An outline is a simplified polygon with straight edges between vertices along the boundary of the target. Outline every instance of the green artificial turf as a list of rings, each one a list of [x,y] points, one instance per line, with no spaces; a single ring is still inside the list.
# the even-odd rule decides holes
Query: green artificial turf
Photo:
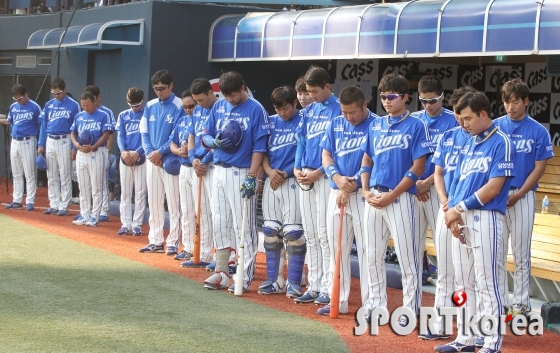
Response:
[[[348,348],[333,329],[328,325],[246,301],[221,291],[204,291],[198,282],[122,258],[116,255],[43,231],[0,214],[0,352],[266,352],[347,352]]]

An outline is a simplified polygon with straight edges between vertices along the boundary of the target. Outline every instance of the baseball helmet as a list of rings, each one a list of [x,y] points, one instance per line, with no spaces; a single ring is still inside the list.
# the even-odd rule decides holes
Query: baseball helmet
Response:
[[[231,119],[225,122],[219,132],[219,139],[228,139],[232,142],[233,146],[230,148],[224,149],[223,148],[224,152],[232,154],[237,152],[239,150],[243,136],[243,128],[240,123],[235,120]]]
[[[45,159],[43,155],[41,154],[39,154],[36,158],[35,164],[36,164],[37,169],[45,171],[46,169],[47,171],[47,164]]]
[[[145,163],[146,159],[145,153],[141,153],[143,154],[139,154],[139,156],[137,160],[134,165],[137,166],[141,165]],[[121,161],[124,163],[122,164],[126,164],[124,160],[121,155]]]
[[[177,155],[173,154],[174,153],[170,153],[166,155],[162,159],[164,171],[168,173],[168,174],[175,175],[179,175],[180,171],[181,163]]]
[[[79,132],[77,140],[80,145],[82,146],[91,145],[93,144],[93,136],[90,130],[81,130],[83,131]]]

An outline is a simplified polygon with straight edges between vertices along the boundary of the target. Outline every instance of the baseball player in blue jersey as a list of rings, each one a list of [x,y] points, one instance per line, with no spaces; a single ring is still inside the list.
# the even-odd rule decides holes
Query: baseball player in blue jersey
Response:
[[[142,141],[142,146],[149,162],[147,162],[147,177],[148,203],[150,211],[149,223],[150,229],[148,237],[150,243],[138,251],[144,253],[164,253],[164,238],[163,234],[164,218],[164,199],[166,195],[169,216],[170,230],[166,241],[167,245],[166,255],[176,255],[179,241],[180,225],[180,215],[179,188],[179,177],[166,172],[163,168],[162,158],[170,152],[170,136],[175,124],[185,115],[181,99],[173,94],[173,79],[171,73],[165,70],[161,70],[152,75],[151,82],[157,98],[150,100],[146,106],[140,124],[140,130]]]
[[[22,207],[22,203],[24,188],[24,177],[25,175],[27,193],[26,200],[26,211],[33,211],[34,207],[36,192],[36,184],[35,161],[37,146],[37,138],[39,131],[41,109],[39,105],[29,98],[25,85],[17,84],[12,89],[12,95],[14,102],[9,108],[7,119],[0,122],[6,125],[11,123],[12,129],[11,134],[12,138],[10,150],[10,159],[12,168],[13,184],[13,202],[7,205],[5,209],[18,209]]]
[[[108,221],[109,201],[109,192],[108,177],[110,165],[109,157],[111,148],[113,142],[113,138],[114,137],[110,136],[106,143],[107,155],[108,160],[105,166],[107,178],[104,180],[103,189],[103,197],[101,213],[99,217],[99,221],[104,222]],[[85,87],[84,91],[93,93],[96,98],[96,107],[100,110],[108,114],[113,125],[113,130],[115,129],[116,123],[112,110],[101,104],[101,95],[100,90],[97,86],[92,85]]]
[[[296,81],[295,88],[297,92],[297,99],[303,109],[304,109],[309,105],[313,103],[313,100],[307,90],[307,88],[304,77],[301,77]]]
[[[204,133],[204,126],[208,118],[212,108],[217,99],[213,91],[212,86],[208,80],[203,78],[193,80],[190,89],[191,97],[187,97],[183,99],[184,108],[192,111],[192,123],[187,126],[188,138],[187,144],[188,160],[193,165],[192,188],[193,195],[197,195],[199,188],[202,188],[200,204],[201,209],[200,212],[201,217],[200,222],[200,261],[197,265],[191,259],[193,254],[187,250],[192,247],[192,244],[175,257],[176,260],[183,260],[180,266],[188,268],[208,266],[212,260],[213,232],[211,207],[212,187],[212,180],[214,167],[212,162],[213,158],[213,152],[205,148],[201,143],[202,136]],[[199,177],[202,177],[202,184],[199,186]],[[193,100],[190,102],[186,99]]]
[[[518,78],[505,83],[501,89],[502,98],[507,114],[495,120],[495,125],[510,138],[516,150],[516,175],[511,181],[505,218],[505,226],[503,236],[502,248],[503,260],[499,261],[501,289],[503,296],[503,304],[509,308],[509,313],[513,316],[520,314],[526,314],[531,311],[530,300],[530,254],[535,208],[535,191],[537,187],[537,183],[544,173],[549,158],[553,157],[553,149],[547,129],[525,113],[529,102],[529,87]],[[510,307],[506,265],[508,246],[508,240],[511,234],[511,247],[515,264],[513,302]]]
[[[499,287],[498,264],[501,260],[500,246],[511,178],[514,174],[515,150],[509,138],[493,124],[490,115],[490,102],[484,93],[477,92],[473,93],[469,92],[462,96],[455,109],[463,121],[465,129],[473,136],[460,151],[448,202],[448,209],[445,215],[446,224],[455,237],[463,237],[467,245],[471,246],[476,285],[485,308],[483,314],[499,318],[503,311],[502,298]],[[472,331],[466,336],[458,336],[455,341],[445,345],[434,347],[437,352],[475,352]],[[479,352],[490,353],[500,352],[503,338],[498,332],[485,337],[484,348]],[[464,325],[461,314],[457,319],[459,325]]]
[[[410,114],[422,120],[428,128],[428,133],[434,149],[438,146],[444,132],[458,126],[455,117],[452,111],[443,108],[443,98],[444,94],[442,82],[438,77],[431,75],[421,77],[418,83],[419,99],[425,110]],[[440,207],[440,201],[434,185],[434,177],[435,165],[429,156],[426,161],[425,171],[416,183],[417,193],[414,206],[416,214],[416,227],[420,233],[419,252],[419,259],[423,259],[428,224],[435,236],[437,218]],[[444,266],[438,270],[438,282],[435,295],[436,301],[435,307],[452,307],[453,283],[453,268]],[[445,253],[440,255],[447,258],[451,253]],[[438,240],[434,237],[434,243]],[[438,260],[439,265],[439,253]]]
[[[51,84],[51,92],[54,97],[46,103],[40,119],[41,123],[37,153],[41,154],[45,152],[47,164],[48,194],[50,204],[48,209],[42,213],[49,215],[53,213],[63,217],[68,214],[68,208],[72,195],[72,169],[70,129],[74,121],[75,116],[80,112],[80,106],[76,101],[67,96],[65,82],[62,78],[56,77]]]
[[[271,134],[268,140],[267,152],[263,159],[262,167],[267,176],[263,192],[263,213],[264,223],[262,229],[264,236],[264,246],[266,254],[267,279],[259,287],[258,294],[271,294],[287,292],[288,297],[298,297],[302,295],[301,282],[306,253],[306,247],[301,220],[298,188],[293,174],[295,157],[299,137],[295,130],[301,119],[297,106],[297,94],[294,88],[286,85],[275,89],[272,93],[271,99],[277,113],[269,118]],[[285,283],[282,274],[282,251],[284,247],[284,238],[287,242],[288,264],[288,283]]]
[[[420,237],[416,224],[414,209],[414,198],[416,194],[416,183],[424,171],[427,155],[433,152],[426,126],[423,121],[410,115],[405,106],[409,96],[409,83],[403,76],[391,74],[382,78],[378,87],[383,105],[388,115],[374,120],[370,126],[366,143],[362,147],[364,153],[362,167],[366,168],[361,175],[363,197],[367,203],[364,214],[364,227],[367,240],[369,270],[372,274],[370,294],[366,307],[372,309],[377,306],[387,307],[386,281],[384,259],[389,233],[392,235],[399,263],[401,265],[403,288],[403,305],[417,314],[421,299],[421,273],[418,249]],[[402,326],[408,325],[409,318],[402,314],[397,321]]]
[[[433,234],[438,260],[438,280],[436,284],[436,297],[433,308],[452,307],[451,299],[454,292],[460,290],[465,291],[467,295],[467,304],[471,309],[471,314],[476,312],[476,304],[474,288],[474,274],[469,258],[473,253],[453,237],[451,232],[445,224],[445,213],[448,209],[448,200],[453,179],[455,174],[459,152],[471,137],[469,133],[464,128],[459,114],[455,113],[456,121],[461,125],[444,132],[439,141],[431,163],[435,164],[434,179],[434,186],[439,198],[440,204],[435,227]],[[419,338],[428,340],[444,339],[450,337],[444,334],[442,318],[440,317],[437,322],[437,332],[420,332]],[[454,107],[465,93],[477,91],[470,87],[455,89],[449,103]],[[457,259],[457,268],[453,264],[453,258]]]
[[[231,251],[237,251],[236,238],[244,242],[245,267],[236,271],[244,271],[243,279],[244,283],[235,283],[227,290],[233,292],[236,285],[242,285],[245,292],[253,280],[258,239],[256,220],[256,206],[257,174],[266,150],[266,143],[269,132],[268,115],[260,103],[247,95],[243,78],[239,73],[232,71],[220,75],[219,88],[225,98],[215,102],[205,125],[202,140],[203,145],[214,150],[214,162],[215,168],[213,178],[212,213],[215,239],[216,257],[215,273],[205,280],[205,288],[210,289],[226,288],[228,284],[228,262]],[[241,234],[244,203],[247,208],[245,234]],[[242,131],[241,138],[235,141],[234,137],[239,135]],[[230,129],[236,133],[232,135],[226,133]]]
[[[354,237],[356,241],[360,272],[360,282],[362,305],[366,305],[369,294],[370,273],[367,264],[367,244],[364,240],[363,220],[364,206],[364,199],[360,192],[362,184],[360,173],[363,155],[361,147],[366,141],[370,124],[374,119],[379,117],[368,110],[364,94],[357,86],[348,86],[341,91],[339,98],[341,109],[343,115],[333,119],[328,125],[320,145],[323,149],[322,156],[322,163],[325,170],[330,179],[331,190],[327,208],[327,233],[330,251],[330,266],[328,270],[329,286],[329,294],[332,298],[333,278],[338,231],[340,219],[340,207],[344,204],[344,222],[342,227],[340,296],[339,303],[331,303],[321,308],[316,312],[320,315],[329,315],[331,306],[338,305],[340,314],[348,313],[348,300],[350,292],[351,277],[350,268],[350,253]]]
[[[124,111],[119,114],[116,126],[117,136],[117,141],[120,153],[120,164],[119,168],[121,184],[120,217],[122,226],[118,231],[116,235],[123,235],[132,234],[136,236],[142,235],[142,225],[146,204],[147,191],[146,172],[146,159],[142,143],[139,127],[144,111],[143,103],[144,97],[143,91],[135,87],[130,87],[127,93],[127,103],[130,109]],[[134,188],[135,213],[132,215],[131,206],[132,192]]]
[[[76,162],[76,166],[78,181],[80,188],[80,217],[72,223],[78,225],[97,226],[99,216],[101,211],[102,203],[102,191],[105,167],[108,161],[107,152],[105,145],[112,132],[113,126],[110,116],[96,108],[96,97],[90,92],[83,92],[80,97],[80,103],[83,111],[76,115],[74,122],[71,128],[71,140],[77,151]],[[90,131],[93,136],[92,145],[81,145],[78,140],[78,134],[85,130]]]
[[[329,283],[327,275],[331,255],[327,238],[326,212],[330,188],[328,179],[321,164],[322,149],[320,143],[329,122],[335,117],[341,115],[340,105],[336,97],[332,94],[329,82],[330,78],[327,71],[319,67],[311,66],[304,77],[307,90],[314,102],[306,107],[302,114],[302,119],[296,131],[300,135],[296,155],[294,175],[302,188],[300,192],[300,204],[302,216],[302,222],[306,238],[308,259],[308,278],[309,284],[305,293],[301,296],[294,299],[295,303],[305,303],[328,304],[330,300],[328,293],[328,287]]]
[[[179,181],[179,191],[181,210],[181,222],[183,251],[175,256],[175,260],[189,260],[193,251],[194,237],[196,217],[196,200],[194,195],[198,195],[194,189],[194,185],[193,181],[195,177],[191,162],[188,155],[188,149],[189,131],[193,122],[192,113],[196,104],[193,100],[189,88],[182,93],[183,110],[185,110],[185,114],[182,118],[178,120],[171,134],[171,152],[179,156],[182,165],[180,170]],[[193,104],[189,110],[187,104]]]

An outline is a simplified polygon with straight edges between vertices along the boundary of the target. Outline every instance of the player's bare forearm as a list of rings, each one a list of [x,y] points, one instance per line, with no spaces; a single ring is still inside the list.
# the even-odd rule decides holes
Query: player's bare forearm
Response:
[[[478,198],[483,205],[488,203],[498,195],[503,187],[507,177],[498,177],[492,178],[483,186],[476,192]],[[465,201],[463,200],[457,200],[460,201]]]
[[[249,173],[251,173],[257,175],[258,171],[261,166],[264,155],[264,152],[253,152],[251,161],[251,165],[249,169]]]
[[[444,174],[443,176],[444,171],[442,167],[437,165],[436,165],[435,169],[435,173],[433,174],[434,178],[434,183],[436,192],[439,198],[442,205],[446,203],[447,203],[448,198],[446,193],[444,179]]]
[[[264,171],[265,172],[269,175],[272,173],[272,169],[270,165],[270,161],[268,157],[268,155],[264,154],[262,159],[262,163],[261,164]]]
[[[394,190],[390,192],[392,194],[393,200],[395,199],[415,184],[415,181],[405,176],[404,176]],[[417,176],[421,175],[424,171],[425,167],[426,155],[414,160],[412,167],[408,170]]]
[[[524,183],[516,194],[519,194],[519,199],[528,192],[537,184],[539,179],[544,175],[547,163],[547,160],[542,160],[540,161],[535,161],[535,165],[533,170],[528,176]]]
[[[74,130],[70,135],[71,141],[73,145],[77,148],[81,147],[80,146],[78,142],[77,141],[76,134],[77,136],[77,134]]]
[[[170,147],[170,149],[173,154],[180,155],[181,153],[180,147],[174,142],[171,142]]]
[[[191,150],[196,148],[195,145],[195,136],[191,134],[189,134],[187,144],[188,150]]]

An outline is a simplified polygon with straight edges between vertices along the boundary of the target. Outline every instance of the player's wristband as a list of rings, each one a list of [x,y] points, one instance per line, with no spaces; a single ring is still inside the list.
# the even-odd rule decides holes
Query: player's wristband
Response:
[[[370,175],[372,171],[372,167],[366,166],[362,166],[359,170],[353,177],[355,180],[359,180],[361,178],[361,174],[366,173],[370,173]]]
[[[409,178],[411,180],[415,183],[418,181],[419,177],[409,170],[405,173],[405,177]]]
[[[324,173],[325,175],[325,170],[322,165],[319,169],[323,175]]]
[[[484,206],[484,205],[480,200],[478,197],[476,191],[472,196],[466,199],[459,203],[461,207],[465,210],[469,210],[478,209]]]
[[[188,159],[191,164],[193,163],[196,158],[195,151],[195,149],[192,149],[188,151]]]
[[[327,167],[325,170],[326,173],[331,180],[335,174],[339,174],[340,173],[338,169],[335,164],[332,164],[328,166]]]

